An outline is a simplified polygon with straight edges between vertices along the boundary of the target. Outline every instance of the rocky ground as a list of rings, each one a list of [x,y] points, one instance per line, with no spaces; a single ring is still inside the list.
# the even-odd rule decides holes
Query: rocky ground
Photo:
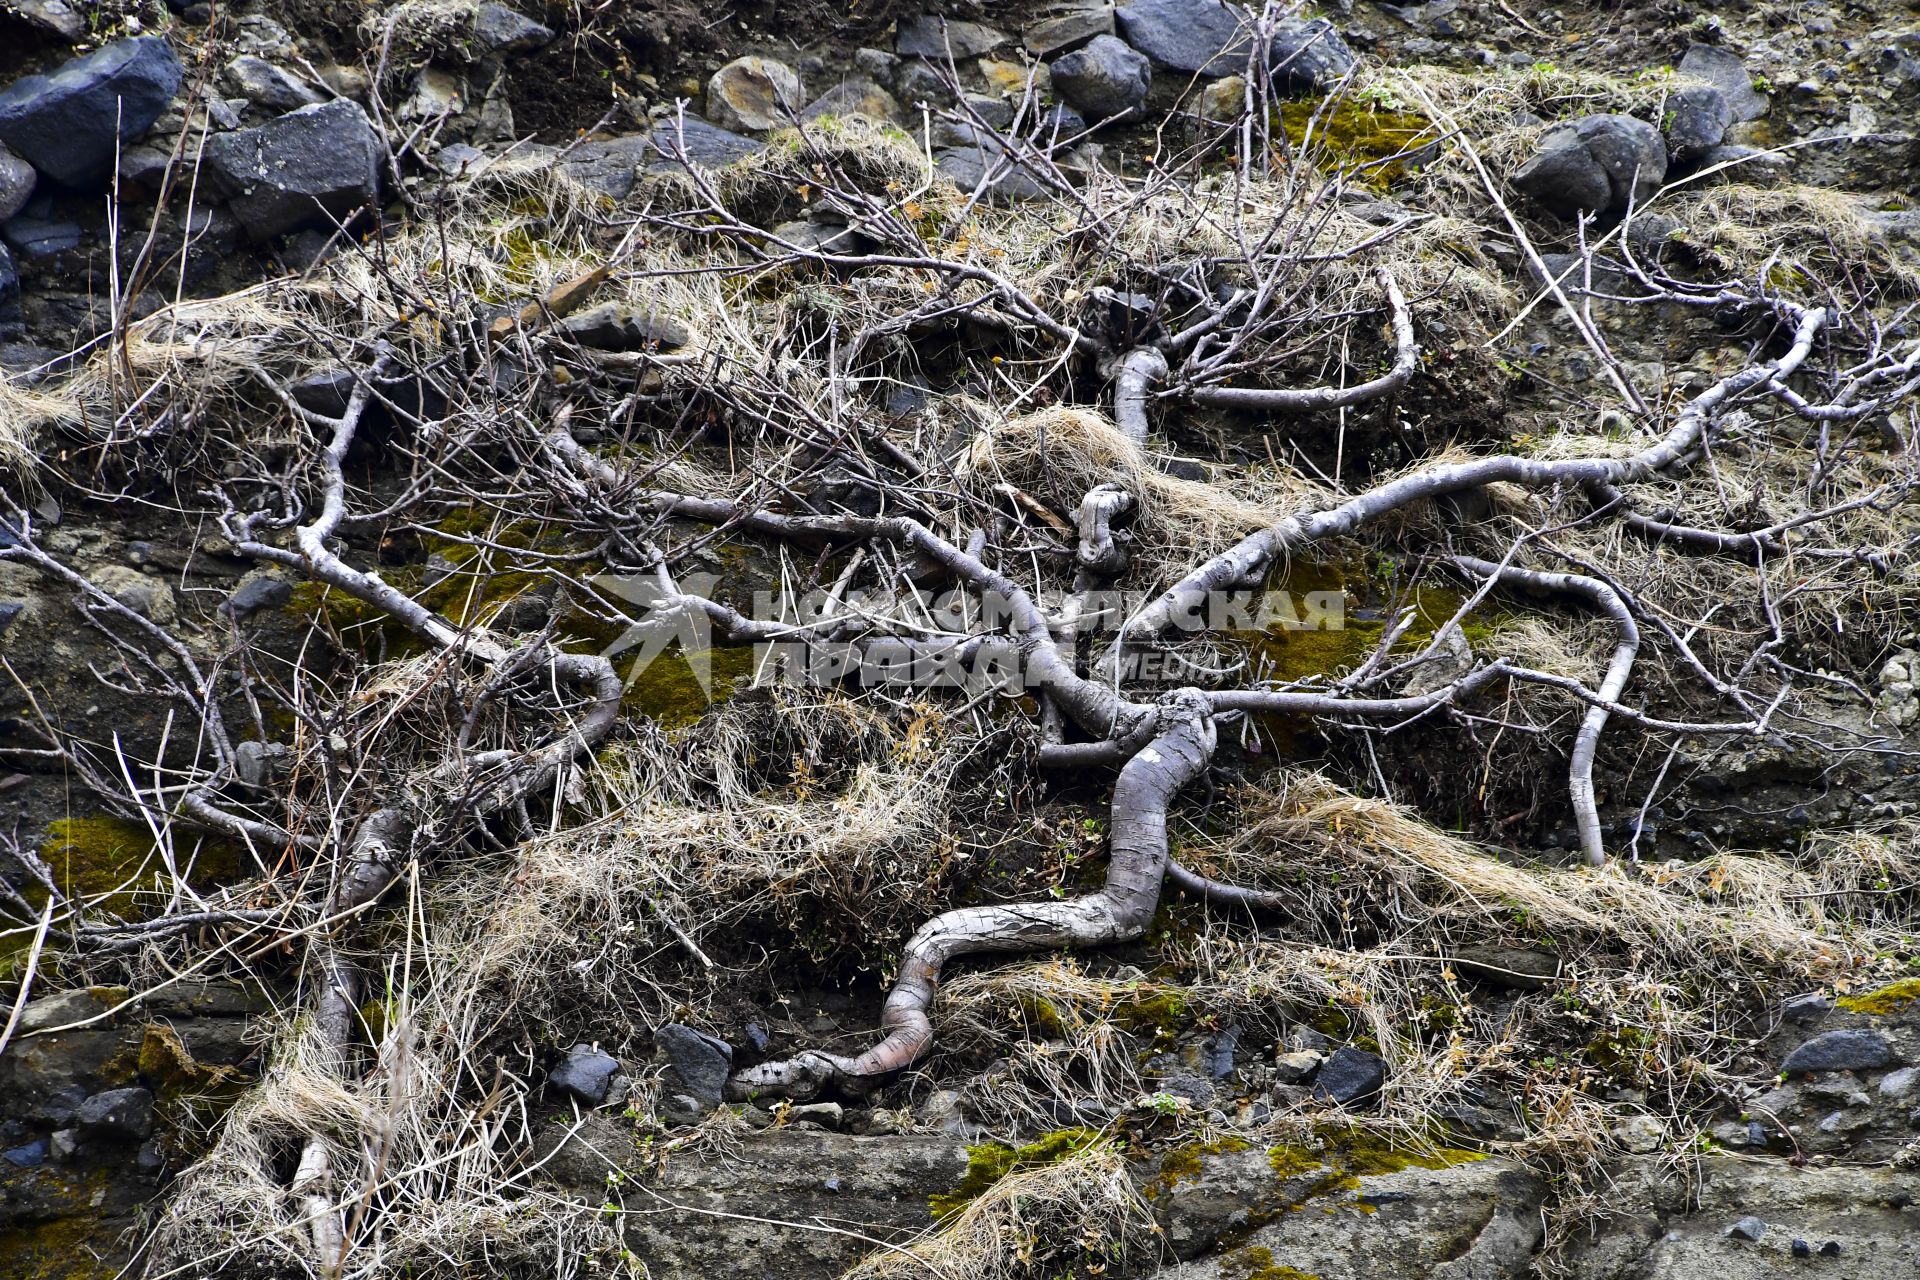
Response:
[[[1124,1257],[1066,1246],[1039,1265],[1193,1280],[1571,1276],[1584,1280],[1914,1275],[1920,1255],[1920,995],[1910,948],[1808,984],[1749,973],[1726,1005],[1741,1070],[1678,1125],[1660,1095],[1673,1079],[1619,1070],[1583,1162],[1531,1142],[1555,1094],[1523,1085],[1437,1115],[1422,1142],[1384,1149],[1359,1126],[1395,1068],[1377,1038],[1292,1008],[1256,1023],[1171,1007],[1126,1029],[1145,1089],[1129,1108],[1062,1093],[1044,1124],[994,1110],[1000,1045],[959,1052],[896,1094],[866,1102],[726,1106],[722,1086],[734,1061],[870,1028],[874,978],[801,987],[779,1008],[742,997],[620,1028],[588,1024],[517,1065],[538,1098],[532,1127],[552,1193],[611,1208],[638,1274],[833,1277],[1023,1173],[1122,1186]],[[654,172],[719,168],[771,146],[786,123],[861,115],[917,140],[937,174],[992,203],[1039,198],[1044,184],[1004,165],[992,130],[1021,125],[1063,139],[1062,172],[1154,173],[1170,111],[1200,115],[1245,93],[1244,15],[1201,0],[1145,0],[1120,8],[983,4],[934,16],[885,7],[514,6],[418,0],[378,10],[263,0],[242,5],[10,0],[0,18],[0,413],[26,417],[87,349],[176,298],[225,294],[337,258],[403,224],[430,222],[450,189],[502,164],[555,168],[618,210]],[[1373,76],[1370,115],[1431,115],[1386,73],[1419,65],[1529,85],[1554,112],[1507,118],[1489,160],[1538,241],[1540,261],[1489,212],[1472,247],[1524,296],[1576,248],[1566,214],[1618,214],[1668,182],[1730,166],[1759,186],[1843,202],[1862,241],[1832,250],[1893,294],[1920,230],[1909,196],[1920,168],[1920,24],[1889,4],[1405,5],[1360,1],[1283,22],[1269,55],[1276,81],[1307,99],[1358,68]],[[261,1028],[291,989],[233,983],[72,963],[31,992],[0,1053],[0,1276],[110,1276],[134,1253],[147,1213],[247,1083],[269,1071]],[[109,890],[144,840],[32,754],[42,716],[152,752],[176,727],[92,671],[108,669],[108,650],[43,578],[0,563],[0,652],[16,687],[2,695],[0,807],[14,833],[0,873],[21,907],[36,875]],[[1686,803],[1606,815],[1653,858],[1685,861],[1713,849],[1774,849],[1919,818],[1920,638],[1901,618],[1833,716],[1904,736],[1908,750],[1812,761],[1766,741],[1699,759]],[[117,477],[102,471],[89,494],[17,484],[52,549],[129,610],[161,623],[256,626],[266,648],[299,652],[314,602],[157,506],[113,502]],[[1448,393],[1355,441],[1378,472],[1407,459],[1404,432],[1444,440],[1472,418],[1480,440],[1516,437],[1599,403],[1607,377],[1561,313],[1545,306],[1516,321],[1487,358],[1460,325],[1458,360],[1502,365],[1485,398]],[[1455,949],[1445,991],[1495,1018],[1558,1000],[1577,1023],[1587,988],[1549,939],[1506,949]],[[1651,396],[1676,396],[1717,366],[1711,321],[1601,303],[1598,322]],[[1698,262],[1742,253],[1767,209],[1706,226],[1650,214],[1633,233],[1654,260]],[[680,347],[689,337],[666,318],[603,303],[565,320],[571,338],[601,352]],[[858,241],[844,223],[800,209],[766,229],[783,240],[830,248]],[[1573,847],[1572,819],[1557,811],[1487,837],[1538,852]],[[1226,1129],[1309,1111],[1320,1118],[1302,1142],[1249,1142]],[[254,873],[211,843],[186,880],[206,888]],[[321,370],[294,389],[309,407],[341,404],[345,383]],[[1442,766],[1418,766],[1407,790],[1427,800],[1465,785]],[[1152,987],[1153,956],[1129,950],[1102,977]],[[1544,1082],[1565,1046],[1513,1045]],[[1382,223],[1408,211],[1388,181],[1368,201]],[[1379,159],[1379,140],[1348,137],[1349,156]],[[1038,1041],[1061,1028],[1016,1006]],[[509,328],[521,300],[488,301]]]

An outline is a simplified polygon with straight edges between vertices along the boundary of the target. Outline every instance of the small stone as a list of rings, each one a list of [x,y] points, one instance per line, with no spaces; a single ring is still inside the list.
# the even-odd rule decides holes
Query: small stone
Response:
[[[1817,1249],[1818,1255],[1824,1258],[1836,1258],[1842,1255],[1842,1247],[1838,1241],[1826,1241]]]
[[[1511,990],[1545,990],[1560,976],[1561,960],[1555,952],[1538,948],[1471,946],[1457,949],[1452,956],[1452,964],[1461,975]]]
[[[0,601],[0,635],[4,635],[25,611],[27,607],[24,601]]]
[[[146,1088],[130,1087],[99,1092],[89,1097],[78,1108],[75,1118],[78,1128],[89,1135],[128,1140],[142,1140],[153,1130],[153,1096]]]
[[[1743,1217],[1725,1230],[1724,1234],[1731,1238],[1756,1244],[1763,1238],[1769,1226],[1763,1219],[1756,1216],[1749,1215]]]
[[[937,169],[965,195],[980,189],[988,203],[1011,203],[1041,199],[1049,192],[1029,170],[1017,163],[1002,163],[1004,155],[997,147],[978,145],[942,151],[935,157]]]
[[[1034,94],[1043,99],[1052,91],[1050,68],[1043,64],[1031,64],[982,58],[977,64],[979,71],[992,90],[1009,99],[1018,100],[1026,96],[1030,87]]]
[[[1788,1020],[1802,1024],[1817,1022],[1833,1009],[1833,999],[1821,991],[1802,994],[1788,999],[1782,1007],[1782,1016]]]
[[[177,619],[177,607],[170,587],[164,579],[148,576],[131,567],[117,564],[102,566],[89,574],[90,581],[127,609],[163,627]]]
[[[608,301],[560,321],[558,328],[574,340],[586,346],[606,350],[625,351],[651,349],[678,349],[691,341],[691,333],[676,321],[657,312],[641,312],[621,303]]]
[[[86,16],[76,3],[71,3],[67,0],[8,0],[7,8],[33,26],[71,42],[79,42],[87,36],[88,26]]]
[[[1782,1071],[1788,1073],[1852,1070],[1871,1070],[1889,1065],[1894,1061],[1892,1049],[1885,1037],[1875,1030],[1837,1030],[1813,1037],[1793,1050],[1782,1064]]]
[[[291,601],[293,593],[292,585],[277,576],[263,573],[246,579],[229,597],[224,610],[237,619],[245,619],[264,610],[282,608]]]
[[[505,5],[490,1],[479,6],[474,15],[472,34],[472,53],[477,58],[536,50],[551,42],[554,36],[552,30]]]
[[[1665,1130],[1658,1120],[1649,1115],[1633,1115],[1624,1119],[1614,1126],[1613,1133],[1624,1149],[1633,1154],[1647,1154],[1659,1149],[1665,1138]]]
[[[781,61],[749,55],[730,62],[717,71],[707,83],[706,116],[722,128],[760,132],[786,126],[806,102],[798,75]]]
[[[810,1122],[828,1130],[837,1131],[842,1128],[844,1120],[844,1108],[839,1104],[831,1101],[792,1106],[787,1113],[790,1122]]]
[[[1198,101],[1199,114],[1203,120],[1215,123],[1226,123],[1237,119],[1246,107],[1246,82],[1243,76],[1233,75],[1207,83],[1201,90]]]
[[[669,1094],[663,1099],[661,1117],[667,1124],[677,1126],[689,1126],[699,1124],[712,1109],[687,1093]]]
[[[25,257],[36,258],[50,257],[78,248],[84,235],[78,223],[63,219],[41,219],[21,215],[0,226],[0,232],[11,247]]]
[[[1050,67],[1054,89],[1060,97],[1096,121],[1133,117],[1145,104],[1151,79],[1151,65],[1146,57],[1112,35],[1099,35],[1083,47],[1056,60]]]
[[[237,92],[251,102],[274,111],[287,111],[323,101],[323,95],[303,80],[257,56],[241,54],[228,64],[227,75]]]
[[[420,69],[410,83],[408,95],[399,105],[397,114],[401,119],[411,121],[435,121],[461,115],[468,107],[468,89],[465,79],[457,72],[441,67],[428,66]]]
[[[1386,1075],[1386,1062],[1377,1055],[1351,1046],[1335,1050],[1322,1066],[1314,1081],[1314,1095],[1345,1105],[1362,1103],[1376,1096],[1384,1086]]]
[[[962,1096],[954,1090],[941,1089],[934,1092],[916,1110],[916,1116],[921,1124],[952,1134],[963,1133],[968,1127]]]
[[[955,60],[976,57],[1008,43],[1007,35],[997,29],[977,23],[948,20],[940,16],[922,14],[902,19],[898,25],[895,45],[896,53],[903,57],[919,57],[944,61],[950,54]]]
[[[1791,1240],[1790,1249],[1792,1256],[1796,1258],[1808,1258],[1812,1256],[1812,1248],[1806,1240],[1796,1237]]]
[[[54,1132],[50,1137],[50,1154],[55,1161],[63,1163],[71,1162],[79,1152],[81,1145],[81,1136],[78,1130],[73,1128],[65,1128]]]
[[[1688,48],[1678,67],[1679,74],[1714,85],[1725,95],[1734,120],[1744,122],[1758,119],[1767,113],[1769,106],[1768,98],[1756,91],[1744,66],[1738,58],[1725,50],[1712,46],[1696,44]]]
[[[268,786],[278,778],[292,758],[292,749],[284,743],[271,743],[250,739],[237,744],[234,750],[234,772],[238,781],[244,785],[259,788]]]
[[[135,1156],[135,1169],[141,1173],[150,1176],[156,1174],[163,1168],[165,1162],[160,1143],[150,1140],[141,1145]]]
[[[708,1111],[722,1103],[732,1063],[732,1047],[719,1038],[682,1024],[668,1024],[655,1031],[655,1047],[666,1059],[665,1082],[669,1092],[686,1094]]]
[[[1325,1060],[1325,1055],[1313,1050],[1300,1050],[1279,1054],[1275,1061],[1275,1080],[1282,1084],[1299,1084],[1308,1081],[1318,1071]]]
[[[0,145],[0,223],[16,216],[32,196],[38,176],[30,163]]]
[[[621,1067],[617,1060],[592,1044],[574,1044],[549,1074],[549,1084],[585,1106],[597,1106],[606,1100],[614,1076]]]
[[[1765,1126],[1758,1120],[1751,1120],[1747,1123],[1745,1136],[1748,1145],[1757,1148],[1764,1148],[1767,1144],[1767,1136]]]
[[[0,92],[0,141],[52,181],[74,188],[95,189],[111,175],[119,145],[140,138],[170,102],[182,81],[182,66],[165,39],[144,36],[114,42],[62,65],[49,75],[27,75]]]
[[[1913,1097],[1916,1092],[1920,1092],[1920,1068],[1904,1067],[1887,1073],[1878,1083],[1877,1090],[1882,1096],[1897,1100],[1903,1100]]]

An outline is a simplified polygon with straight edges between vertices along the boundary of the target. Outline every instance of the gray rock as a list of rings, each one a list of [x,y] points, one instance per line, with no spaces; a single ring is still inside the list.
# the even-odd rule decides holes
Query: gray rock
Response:
[[[0,1152],[0,1159],[4,1159],[7,1163],[19,1168],[34,1168],[44,1163],[48,1157],[50,1144],[46,1138],[38,1138],[29,1143]]]
[[[594,1045],[578,1044],[571,1047],[549,1074],[549,1084],[584,1106],[596,1106],[606,1100],[614,1076],[620,1069],[619,1062]]]
[[[0,601],[0,636],[4,635],[25,612],[27,608],[27,603],[23,601]]]
[[[82,230],[78,223],[63,219],[45,220],[22,215],[13,218],[0,227],[0,233],[15,250],[27,257],[47,257],[79,247],[82,237]]]
[[[806,102],[798,75],[782,62],[769,58],[749,56],[732,60],[713,74],[706,88],[706,116],[723,129],[765,131],[789,125],[791,116],[800,111]]]
[[[844,227],[795,220],[778,224],[770,229],[770,235],[786,243],[794,245],[805,251],[849,254],[859,251],[862,241],[858,234]]]
[[[1114,9],[1108,4],[1070,5],[1045,12],[1027,25],[1022,31],[1022,41],[1027,51],[1043,60],[1082,46],[1101,34],[1113,34],[1115,27]]]
[[[1312,20],[1286,19],[1278,24],[1269,51],[1269,65],[1272,81],[1283,93],[1308,94],[1334,83],[1351,71],[1356,62],[1355,55],[1328,19],[1318,18]]]
[[[883,123],[895,122],[902,118],[899,102],[885,88],[872,79],[858,77],[845,80],[830,89],[801,112],[801,120],[810,122],[829,116],[860,116]]]
[[[668,1093],[686,1093],[708,1111],[722,1103],[732,1063],[732,1047],[723,1040],[684,1024],[668,1024],[655,1031],[655,1046],[666,1059],[664,1081]]]
[[[271,110],[283,112],[322,102],[325,97],[312,86],[272,63],[253,55],[239,55],[227,65],[227,77],[238,93],[252,103]]]
[[[1788,999],[1782,1007],[1782,1016],[1790,1021],[1804,1025],[1817,1022],[1830,1013],[1834,1006],[1833,998],[1824,992],[1809,992]]]
[[[1889,1072],[1878,1081],[1877,1090],[1883,1097],[1902,1102],[1920,1092],[1920,1068],[1904,1067]]]
[[[683,120],[663,120],[651,135],[654,157],[648,166],[650,171],[680,171],[681,156],[694,165],[706,168],[724,167],[763,149],[766,144],[690,115]]]
[[[1709,168],[1724,164],[1737,165],[1730,173],[1736,180],[1752,183],[1762,183],[1783,176],[1791,166],[1791,159],[1787,156],[1744,144],[1724,144],[1712,149],[1700,159],[1699,168]]]
[[[1296,1050],[1278,1054],[1275,1060],[1275,1079],[1278,1083],[1291,1085],[1305,1083],[1319,1070],[1325,1060],[1325,1055],[1315,1050]]]
[[[38,175],[28,162],[5,148],[0,146],[0,222],[5,222],[18,214],[32,196]]]
[[[124,1140],[142,1140],[151,1133],[153,1125],[153,1095],[145,1088],[129,1087],[104,1091],[88,1097],[78,1108],[75,1117],[78,1128],[85,1134]]]
[[[1758,1216],[1748,1215],[1742,1217],[1726,1229],[1725,1234],[1730,1238],[1757,1244],[1766,1234],[1768,1224]]]
[[[7,8],[33,26],[71,42],[78,42],[86,36],[88,28],[86,19],[78,4],[63,0],[8,0]]]
[[[1712,46],[1696,44],[1688,48],[1678,67],[1680,74],[1716,86],[1725,95],[1734,120],[1742,122],[1754,120],[1766,114],[1769,108],[1768,98],[1756,90],[1745,68],[1739,59],[1725,50]]]
[[[234,752],[234,774],[242,784],[258,788],[268,786],[279,778],[293,758],[292,749],[286,744],[247,740],[236,745]]]
[[[479,6],[475,13],[472,30],[472,52],[478,58],[537,50],[552,41],[554,35],[552,30],[505,5],[490,1]]]
[[[955,60],[979,56],[1008,43],[1007,35],[997,29],[973,22],[951,21],[937,15],[921,14],[899,20],[895,45],[898,56],[945,60],[950,53]]]
[[[692,339],[689,331],[677,322],[656,312],[640,312],[617,301],[598,305],[561,321],[559,327],[565,334],[583,345],[605,350],[627,351],[659,348],[672,350],[684,346]]]
[[[1632,117],[1602,113],[1581,118],[1546,131],[1539,140],[1539,152],[1514,172],[1512,183],[1551,211],[1570,218],[1582,212],[1617,212],[1644,201],[1664,181],[1667,164],[1666,144],[1651,125]]]
[[[1151,80],[1151,62],[1113,35],[1098,35],[1083,47],[1060,57],[1049,66],[1054,90],[1061,98],[1097,122],[1119,117],[1132,118],[1145,104]]]
[[[72,1161],[79,1153],[82,1143],[78,1129],[67,1128],[56,1131],[50,1135],[49,1144],[51,1157],[58,1162],[65,1163]]]
[[[1010,203],[1042,199],[1049,191],[1026,169],[1016,164],[1001,171],[988,182],[988,176],[1001,161],[1005,154],[996,148],[977,145],[942,151],[935,156],[936,168],[964,193],[971,194],[987,182],[982,196],[990,203]]]
[[[181,64],[163,39],[143,36],[115,42],[64,64],[48,76],[25,76],[0,93],[0,141],[54,182],[79,189],[97,189],[111,175],[118,145],[141,137],[171,101],[182,80]]]
[[[381,143],[363,109],[349,101],[337,100],[299,109],[257,127],[209,138],[204,151],[206,165],[217,185],[228,195],[231,206],[253,240],[262,241],[307,226],[330,229],[376,199]]]
[[[1724,93],[1714,85],[1699,85],[1680,89],[1669,97],[1666,108],[1668,156],[1673,163],[1687,164],[1702,158],[1723,141],[1727,129],[1733,122],[1732,111]]]
[[[1789,1073],[1850,1070],[1856,1071],[1877,1069],[1892,1064],[1895,1056],[1886,1038],[1877,1031],[1854,1029],[1828,1032],[1809,1039],[1793,1050],[1782,1063],[1781,1071]]]
[[[1508,948],[1488,946],[1458,948],[1451,957],[1452,966],[1462,975],[1512,990],[1541,990],[1551,986],[1560,974],[1561,963],[1558,955],[1553,952],[1535,948]]]
[[[150,145],[138,145],[123,149],[120,158],[116,178],[122,197],[144,193],[150,196],[157,194],[165,178],[170,156],[166,150]]]
[[[1182,73],[1222,76],[1239,73],[1246,68],[1248,44],[1243,24],[1250,16],[1244,8],[1217,0],[1137,0],[1116,10],[1119,32],[1132,47],[1148,56],[1155,64]]]
[[[1349,1046],[1335,1050],[1321,1067],[1314,1081],[1314,1095],[1347,1105],[1362,1103],[1377,1095],[1384,1086],[1386,1075],[1386,1062],[1376,1054]]]
[[[244,619],[264,610],[281,608],[292,600],[292,585],[283,579],[269,574],[260,574],[248,578],[230,595],[224,606],[224,611],[237,619]]]
[[[844,1109],[840,1104],[832,1102],[818,1102],[790,1107],[787,1114],[789,1122],[808,1122],[830,1131],[839,1131],[844,1125]]]

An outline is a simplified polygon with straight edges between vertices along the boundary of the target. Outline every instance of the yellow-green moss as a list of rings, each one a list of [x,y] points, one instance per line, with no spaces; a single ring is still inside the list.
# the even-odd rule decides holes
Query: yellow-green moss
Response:
[[[1031,1143],[1016,1147],[998,1141],[968,1147],[968,1170],[953,1192],[929,1196],[929,1206],[935,1221],[942,1221],[955,1214],[1011,1174],[1048,1166],[1075,1155],[1100,1140],[1098,1131],[1086,1128],[1071,1128],[1045,1133]]]
[[[1263,1246],[1251,1246],[1231,1252],[1222,1259],[1222,1274],[1235,1280],[1320,1280],[1318,1275],[1288,1265],[1275,1263],[1270,1249]]]
[[[1287,1143],[1273,1145],[1267,1149],[1268,1162],[1277,1179],[1284,1181],[1322,1168],[1325,1162],[1320,1155],[1300,1145]]]
[[[1328,1126],[1316,1131],[1332,1152],[1335,1163],[1349,1173],[1362,1177],[1398,1172],[1411,1168],[1438,1170],[1485,1159],[1484,1153],[1430,1142],[1402,1145],[1385,1136],[1360,1129]]]
[[[1436,138],[1432,123],[1423,116],[1349,98],[1324,110],[1320,99],[1309,98],[1283,104],[1279,114],[1282,129],[1296,149],[1311,140],[1317,157],[1324,165],[1359,178],[1374,187],[1383,189],[1406,174],[1406,155]]]
[[[1836,1002],[1837,1007],[1852,1013],[1868,1015],[1885,1015],[1895,1012],[1920,999],[1920,977],[1901,980],[1860,995],[1840,997]]]
[[[1182,1181],[1198,1181],[1203,1175],[1205,1157],[1234,1153],[1249,1149],[1250,1143],[1237,1137],[1224,1136],[1210,1141],[1186,1144],[1169,1149],[1160,1158],[1158,1182],[1145,1188],[1147,1197],[1153,1199],[1172,1190]]]
[[[85,1212],[84,1202],[75,1201],[76,1216],[66,1217],[0,1232],[0,1275],[12,1280],[103,1280],[116,1274],[119,1268],[104,1263],[93,1251],[110,1249],[113,1233],[104,1225],[98,1213]]]

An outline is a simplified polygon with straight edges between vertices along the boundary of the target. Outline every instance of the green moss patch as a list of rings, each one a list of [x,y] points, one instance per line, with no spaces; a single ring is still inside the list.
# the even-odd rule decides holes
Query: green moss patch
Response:
[[[1031,1143],[1016,1147],[998,1141],[969,1147],[967,1172],[952,1193],[931,1195],[929,1205],[935,1221],[942,1221],[963,1210],[976,1199],[1011,1174],[1049,1166],[1079,1153],[1100,1141],[1099,1131],[1085,1128],[1071,1128],[1045,1133]]]
[[[1879,1016],[1894,1013],[1920,999],[1920,978],[1908,978],[1859,995],[1842,997],[1836,1000],[1837,1007],[1852,1013]]]

